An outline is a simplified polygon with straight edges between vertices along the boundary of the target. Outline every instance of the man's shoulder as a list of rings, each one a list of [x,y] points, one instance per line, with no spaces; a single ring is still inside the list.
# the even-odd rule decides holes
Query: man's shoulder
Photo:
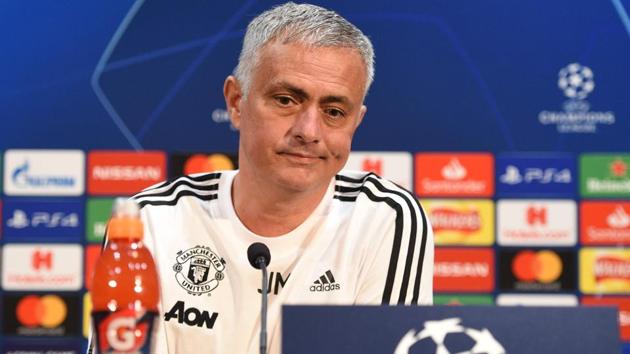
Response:
[[[178,177],[174,179],[165,181],[149,187],[131,197],[142,209],[149,206],[168,206],[175,207],[179,205],[182,198],[188,197],[202,201],[209,201],[217,198],[220,186],[221,176],[226,173],[230,173],[234,171],[217,171],[217,172],[186,175]]]
[[[341,170],[335,177],[335,193],[334,198],[344,201],[355,202],[367,202],[375,203],[388,202],[392,200],[398,203],[401,201],[408,201],[417,204],[417,199],[413,193],[391,181],[371,172],[346,170]],[[366,198],[358,198],[363,195]]]

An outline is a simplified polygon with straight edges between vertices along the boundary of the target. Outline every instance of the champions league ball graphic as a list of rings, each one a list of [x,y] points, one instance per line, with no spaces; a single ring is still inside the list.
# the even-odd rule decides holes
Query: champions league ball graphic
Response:
[[[595,84],[593,79],[594,75],[592,71],[589,67],[581,65],[577,63],[572,63],[559,71],[558,86],[569,99],[584,99],[594,90]]]
[[[396,348],[393,354],[412,354],[416,353],[431,354],[505,354],[506,351],[487,329],[478,330],[476,329],[463,327],[460,323],[462,319],[456,318],[448,318],[448,319],[433,321],[426,321],[423,328],[417,332],[413,329],[409,330],[401,339]]]

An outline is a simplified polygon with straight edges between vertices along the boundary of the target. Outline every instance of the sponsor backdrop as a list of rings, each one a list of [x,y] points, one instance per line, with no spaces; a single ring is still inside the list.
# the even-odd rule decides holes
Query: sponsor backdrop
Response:
[[[436,251],[435,281],[436,303],[517,305],[618,306],[622,341],[630,343],[630,217],[630,119],[627,84],[630,80],[630,0],[504,3],[500,1],[365,1],[314,1],[333,8],[361,27],[373,40],[377,54],[376,80],[366,100],[369,110],[357,134],[348,167],[376,172],[417,193],[435,227]],[[237,168],[237,134],[229,124],[221,92],[224,77],[234,68],[246,22],[275,1],[137,2],[3,2],[0,6],[0,33],[13,33],[2,41],[0,93],[1,239],[0,352],[43,353],[45,349],[77,354],[85,344],[91,273],[114,197],[127,196],[161,180],[185,173]]]

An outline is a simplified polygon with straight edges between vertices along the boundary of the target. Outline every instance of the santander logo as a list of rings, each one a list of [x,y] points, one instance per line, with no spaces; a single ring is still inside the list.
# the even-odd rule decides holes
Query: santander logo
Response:
[[[467,171],[457,158],[454,158],[449,161],[449,163],[443,167],[441,171],[442,177],[448,180],[452,181],[456,181],[464,179],[467,175]]]
[[[415,167],[416,194],[420,196],[461,197],[471,196],[478,197],[490,197],[494,195],[494,182],[495,178],[494,157],[488,153],[478,153],[462,152],[460,153],[417,153],[415,158],[416,162]]]
[[[606,222],[609,227],[617,229],[626,228],[630,225],[630,217],[625,210],[621,205],[617,205],[613,213],[609,214],[606,219]]]

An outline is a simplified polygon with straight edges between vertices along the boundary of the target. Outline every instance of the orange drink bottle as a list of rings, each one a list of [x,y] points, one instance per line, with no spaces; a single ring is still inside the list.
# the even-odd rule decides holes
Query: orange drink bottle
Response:
[[[92,291],[91,295],[93,304],[92,319],[94,335],[96,340],[95,347],[100,354],[126,353],[147,354],[152,352],[153,332],[158,314],[159,286],[155,263],[149,251],[143,244],[143,225],[139,215],[139,208],[134,201],[120,198],[116,201],[111,219],[108,224],[107,242],[96,264]]]

